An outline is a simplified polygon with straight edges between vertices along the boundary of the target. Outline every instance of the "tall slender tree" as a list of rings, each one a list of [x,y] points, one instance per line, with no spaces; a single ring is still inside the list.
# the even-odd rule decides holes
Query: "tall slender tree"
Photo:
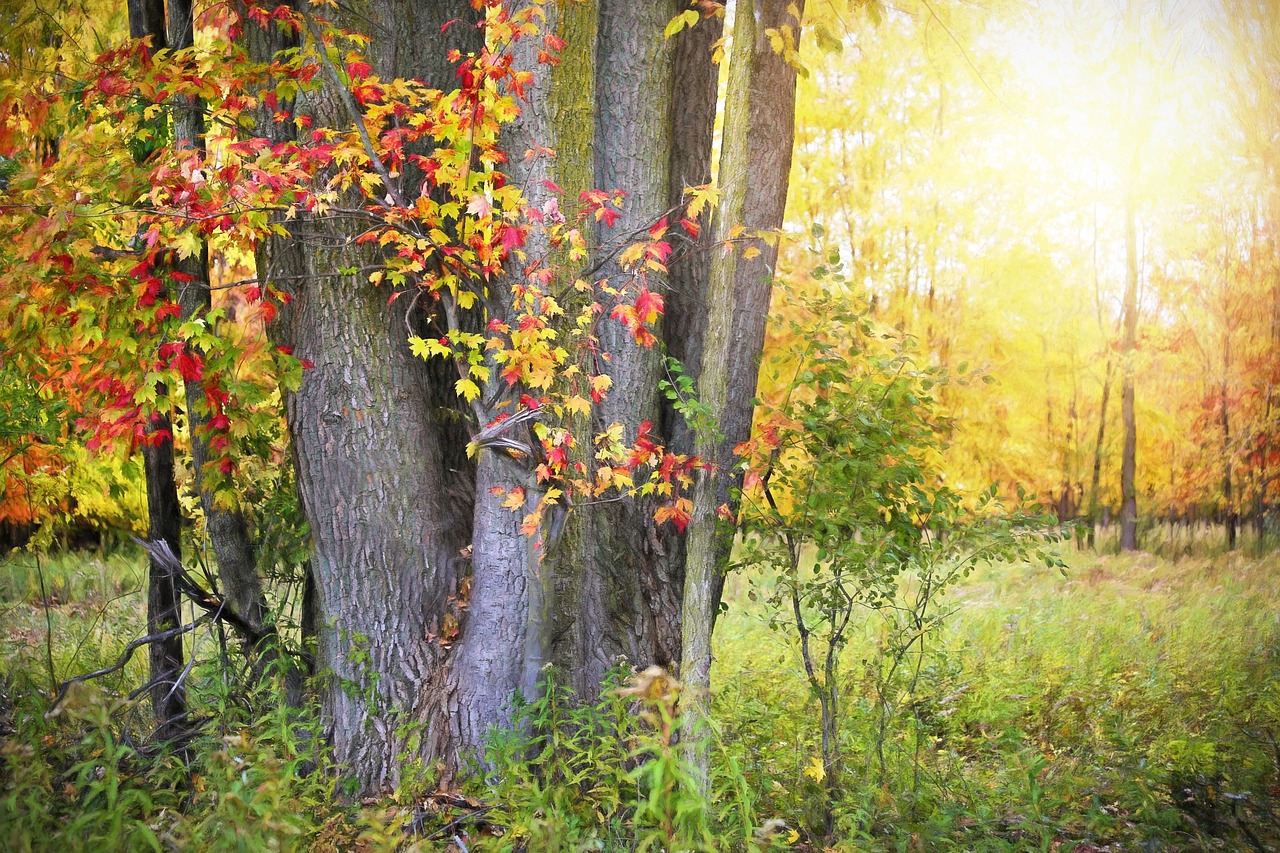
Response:
[[[166,411],[157,411],[148,418],[146,429],[147,438],[142,447],[149,517],[148,536],[154,542],[165,542],[175,556],[181,554],[181,514],[176,486],[172,416]],[[175,733],[186,714],[185,692],[177,680],[183,671],[185,658],[182,636],[176,635],[150,644],[149,653],[152,704],[161,736]],[[147,632],[155,637],[181,625],[181,599],[172,567],[154,555],[149,560],[147,610]],[[168,46],[163,0],[129,0],[128,12],[131,38],[147,39],[150,51],[160,51]]]
[[[1141,162],[1135,145],[1131,166],[1130,182],[1126,197],[1124,214],[1126,257],[1126,277],[1122,307],[1121,398],[1124,439],[1121,462],[1121,503],[1120,521],[1121,531],[1120,548],[1129,552],[1138,548],[1137,533],[1136,465],[1137,427],[1135,409],[1135,361],[1137,345],[1138,298],[1138,265],[1134,183]]]
[[[732,526],[724,522],[719,508],[731,515],[743,477],[736,463],[735,448],[750,437],[754,398],[789,183],[794,126],[797,51],[804,3],[755,0],[736,5],[719,175],[722,198],[713,222],[714,241],[726,245],[740,229],[751,235],[751,245],[744,252],[719,252],[712,260],[707,292],[706,333],[697,376],[698,392],[710,421],[701,425],[694,445],[698,456],[713,463],[696,474],[683,601],[683,676],[697,712],[686,715],[686,734],[696,738],[710,683],[711,635],[732,539]],[[704,785],[710,765],[706,750],[697,753]]]

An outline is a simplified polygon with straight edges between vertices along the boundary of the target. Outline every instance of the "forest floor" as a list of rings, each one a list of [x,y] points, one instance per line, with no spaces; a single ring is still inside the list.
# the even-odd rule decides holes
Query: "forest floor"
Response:
[[[871,850],[1280,850],[1280,555],[1108,556],[1066,548],[1066,573],[1041,566],[983,566],[947,594],[944,626],[916,642],[882,612],[867,610],[841,655],[838,733],[841,775],[835,786],[822,767],[820,711],[811,697],[785,614],[767,612],[768,583],[744,574],[730,578],[727,609],[717,627],[715,671],[715,792],[710,806],[712,834],[724,849]],[[145,680],[146,652],[101,682],[106,692],[67,713],[44,717],[52,683],[112,664],[139,630],[144,606],[143,561],[130,552],[107,557],[79,554],[8,557],[0,568],[0,849],[83,849],[113,838],[119,847],[214,849],[221,843],[218,827],[250,820],[257,835],[236,834],[236,845],[274,844],[289,849],[394,849],[400,840],[392,810],[357,815],[324,805],[333,783],[305,780],[308,757],[283,733],[277,741],[259,724],[257,752],[243,746],[231,765],[226,725],[209,737],[194,787],[173,781],[182,774],[130,750],[143,716],[114,700]],[[569,773],[514,788],[477,783],[425,825],[416,810],[418,849],[637,849],[642,814],[626,812],[627,786],[643,786],[632,755],[623,769],[604,767],[620,753],[586,753],[589,792]],[[464,831],[428,832],[468,813],[489,815]],[[546,763],[505,766],[511,779],[532,779],[547,772]],[[210,708],[223,701],[204,662],[206,686],[192,692]],[[216,634],[195,639],[197,658],[220,654]],[[770,817],[787,823],[767,839],[752,832]],[[398,798],[422,804],[425,785]],[[557,784],[574,792],[560,801]]]

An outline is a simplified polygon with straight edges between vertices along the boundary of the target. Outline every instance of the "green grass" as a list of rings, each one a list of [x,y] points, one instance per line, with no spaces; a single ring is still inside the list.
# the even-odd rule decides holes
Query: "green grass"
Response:
[[[0,562],[0,675],[23,688],[48,690],[51,683],[109,664],[140,631],[145,612],[145,562],[139,552],[123,551],[107,556],[73,553],[44,555],[16,552]],[[110,684],[124,686],[142,675],[146,653]]]
[[[0,605],[9,605],[20,602],[37,603],[47,597],[53,604],[82,602],[106,595],[115,595],[141,589],[145,582],[145,563],[140,551],[129,549],[106,555],[75,552],[40,554],[17,551],[0,560]]]
[[[927,849],[992,850],[1151,844],[1163,849],[1231,849],[1280,838],[1280,827],[1272,813],[1279,778],[1275,745],[1280,728],[1280,560],[1229,557],[1171,562],[1152,556],[1101,557],[1069,552],[1067,576],[1040,567],[985,566],[948,596],[958,610],[911,664],[916,684],[882,684],[883,627],[873,612],[844,655],[842,736],[847,770],[841,825],[849,849]],[[796,672],[797,655],[786,634],[769,630],[745,600],[746,578],[736,578],[732,607],[720,630],[717,650],[718,714],[724,728],[735,731],[769,808],[812,829],[817,782],[804,772],[817,752],[818,714]]]
[[[694,815],[703,807],[722,848],[751,851],[751,828],[778,817],[795,830],[794,849],[850,851],[1163,850],[1262,850],[1280,844],[1276,802],[1280,785],[1280,557],[1213,556],[1169,560],[1151,555],[1097,556],[1066,549],[1067,575],[1040,566],[983,566],[946,597],[955,614],[889,677],[885,661],[895,637],[879,614],[867,610],[843,657],[841,679],[843,776],[836,811],[836,838],[821,838],[823,785],[813,761],[820,754],[818,710],[804,682],[793,640],[767,625],[757,578],[737,574],[729,582],[729,608],[717,626],[714,673],[716,740],[713,800],[700,806],[682,783],[651,800],[633,746],[646,743],[652,755],[669,748],[647,738],[616,699],[573,713],[534,706],[535,716],[564,721],[558,738],[525,744],[507,741],[495,754],[502,769],[470,787],[505,834],[471,837],[470,850],[516,850],[554,843],[555,849],[630,849],[665,826],[663,815]],[[218,667],[203,662],[192,675],[193,700],[215,725],[193,747],[189,771],[169,758],[139,755],[121,739],[145,727],[146,704],[121,705],[116,698],[145,680],[145,655],[47,718],[51,682],[106,665],[142,630],[145,564],[135,552],[110,556],[11,557],[0,565],[0,687],[0,823],[0,847],[11,849],[204,849],[241,843],[261,849],[396,849],[415,797],[433,789],[429,770],[407,782],[398,800],[366,806],[333,799],[339,778],[303,716],[219,693]],[[454,814],[446,811],[420,832],[420,850],[446,849],[424,839]],[[217,649],[208,636],[192,638],[197,658],[212,662]],[[243,828],[238,840],[220,831],[230,823]]]

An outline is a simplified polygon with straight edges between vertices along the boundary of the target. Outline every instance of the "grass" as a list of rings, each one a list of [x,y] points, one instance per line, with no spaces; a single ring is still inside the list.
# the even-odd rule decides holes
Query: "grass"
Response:
[[[1103,556],[1071,552],[1067,576],[1040,567],[985,566],[952,592],[949,603],[959,608],[944,630],[913,657],[914,689],[882,684],[876,676],[886,648],[882,624],[873,612],[843,659],[844,756],[849,769],[842,809],[847,849],[1055,849],[1059,848],[1239,849],[1280,839],[1273,803],[1280,780],[1276,744],[1280,725],[1280,559],[1231,556],[1173,562],[1149,555]],[[738,724],[743,754],[754,759],[768,806],[810,828],[817,780],[805,773],[817,752],[817,714],[796,671],[796,654],[785,634],[771,631],[750,607],[736,606],[725,618],[717,648],[718,714],[726,728]],[[737,578],[734,599],[742,605],[749,578]]]
[[[43,686],[108,664],[138,632],[145,615],[145,562],[138,552],[123,551],[107,556],[73,553],[42,555],[16,552],[0,564],[0,664],[0,675],[28,687]],[[119,684],[137,683],[143,672],[145,654],[122,674]]]
[[[950,593],[944,606],[957,608],[942,630],[916,646],[891,678],[885,663],[896,638],[880,615],[868,610],[843,657],[840,677],[842,774],[834,838],[824,839],[818,711],[799,670],[797,651],[785,630],[771,630],[755,592],[764,579],[736,574],[716,636],[714,713],[717,743],[712,802],[699,805],[683,782],[650,782],[639,755],[680,780],[679,749],[646,736],[616,699],[572,713],[535,705],[533,710],[564,729],[557,738],[527,745],[505,741],[493,755],[498,769],[469,789],[504,833],[472,837],[468,850],[634,849],[705,807],[718,845],[726,849],[1009,851],[1014,850],[1258,850],[1280,848],[1280,603],[1280,556],[1103,556],[1067,550],[1067,575],[1039,566],[983,566]],[[216,724],[194,745],[190,766],[131,750],[126,722],[146,711],[114,700],[145,679],[144,654],[97,689],[82,692],[65,713],[46,719],[50,682],[111,663],[142,623],[144,562],[137,553],[13,557],[0,568],[0,756],[0,847],[7,849],[216,849],[219,845],[255,849],[397,849],[419,790],[386,804],[344,804],[333,797],[337,775],[304,717],[249,711],[245,703],[218,693],[216,672],[210,669],[194,699]],[[445,850],[452,834],[431,837],[454,814],[444,810],[418,829],[418,850]],[[785,820],[790,830],[753,843],[750,831],[770,817]],[[196,657],[214,658],[208,639],[196,641]],[[235,838],[219,831],[230,823],[243,828]],[[649,849],[683,849],[671,840]]]

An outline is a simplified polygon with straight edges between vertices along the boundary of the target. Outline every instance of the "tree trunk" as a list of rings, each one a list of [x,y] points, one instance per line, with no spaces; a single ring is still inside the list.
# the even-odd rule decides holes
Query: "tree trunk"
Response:
[[[387,306],[387,294],[356,277],[331,278],[328,271],[348,264],[351,258],[315,251],[306,258],[309,276],[290,307],[295,353],[315,363],[288,407],[301,495],[312,535],[312,567],[322,619],[317,650],[323,712],[330,725],[337,760],[349,766],[365,791],[398,784],[398,758],[410,739],[405,724],[425,723],[444,651],[456,637],[460,615],[457,606],[467,568],[461,551],[470,539],[469,506],[451,496],[449,486],[468,487],[466,472],[446,472],[433,409],[424,390],[429,380],[426,363],[412,356],[405,342],[403,307]],[[319,226],[303,238],[335,235]]]
[[[1097,529],[1101,521],[1100,492],[1100,482],[1106,425],[1115,364],[1110,337],[1103,319],[1103,303],[1100,284],[1098,254],[1099,232],[1096,203],[1093,208],[1092,231],[1092,266],[1094,286],[1096,321],[1107,348],[1104,377],[1099,408],[1099,421],[1093,457],[1092,473],[1089,495],[1087,544],[1092,549],[1095,545]]]
[[[1220,389],[1221,396],[1219,421],[1222,433],[1222,481],[1225,531],[1228,550],[1234,550],[1237,544],[1238,522],[1239,516],[1235,506],[1233,491],[1233,460],[1230,446],[1231,434],[1227,397],[1228,389],[1227,384],[1224,380]],[[1224,335],[1224,350],[1228,346]]]
[[[1107,414],[1113,376],[1114,362],[1109,354],[1106,361],[1099,410],[1099,421],[1094,450],[1088,510],[1089,528],[1086,541],[1091,549],[1095,543],[1096,529],[1100,521],[1100,483]]]
[[[1122,415],[1125,432],[1121,468],[1122,503],[1120,520],[1121,526],[1120,546],[1123,551],[1137,550],[1136,455],[1136,431],[1134,369],[1136,349],[1138,267],[1137,263],[1134,191],[1131,185],[1127,196],[1125,212],[1126,255],[1126,283],[1123,302],[1122,399]],[[1138,159],[1135,151],[1134,168],[1136,172]]]
[[[715,467],[703,467],[695,476],[692,517],[688,531],[688,554],[683,594],[682,673],[685,689],[682,699],[683,736],[695,744],[694,759],[701,787],[705,792],[709,784],[710,752],[706,741],[705,719],[709,710],[712,622],[716,605],[712,599],[719,552],[716,508],[721,474]],[[713,218],[714,243],[729,239],[730,229],[742,221],[747,180],[739,168],[747,153],[753,62],[758,23],[756,3],[739,1],[735,13],[720,168],[721,203]],[[709,412],[711,423],[702,426],[695,438],[695,451],[706,463],[713,464],[719,455],[720,427],[727,413],[729,355],[737,250],[715,256],[711,265],[707,298],[706,337],[697,379],[699,399]]]
[[[671,100],[672,149],[670,167],[670,207],[680,209],[686,202],[684,189],[712,183],[711,161],[718,94],[718,66],[709,61],[715,44],[724,34],[723,20],[714,16],[672,37],[676,80],[680,81],[680,96]],[[705,211],[700,218],[700,236],[677,248],[669,265],[669,285],[662,339],[668,355],[681,364],[687,376],[697,384],[710,306],[707,295],[713,242],[710,224],[713,211]],[[662,433],[675,453],[693,454],[694,432],[670,401],[662,402]],[[684,538],[672,539],[683,558]],[[683,230],[677,227],[670,233],[681,234]]]
[[[476,474],[471,596],[465,627],[446,676],[445,712],[453,733],[453,749],[479,754],[489,730],[512,724],[512,698],[518,693],[532,701],[544,666],[553,661],[553,640],[559,627],[584,642],[559,648],[562,662],[579,670],[590,646],[588,635],[572,633],[578,614],[559,605],[562,595],[575,602],[579,566],[546,556],[556,545],[550,518],[535,536],[521,531],[525,515],[536,511],[546,488],[536,478],[533,453],[518,460],[499,447],[481,448]],[[558,209],[559,200],[548,185],[560,186],[569,199],[591,187],[592,174],[595,5],[583,2],[563,9],[555,5],[541,6],[544,30],[558,34],[566,42],[557,66],[538,61],[541,39],[521,39],[513,48],[513,66],[532,75],[519,119],[504,128],[502,146],[511,155],[506,175],[525,190],[528,207],[545,212]],[[511,259],[504,280],[490,283],[491,304],[502,322],[518,325],[518,318],[510,315],[514,286],[523,279],[525,263]],[[524,249],[529,264],[560,267],[567,259],[553,249],[544,230],[530,230]],[[516,401],[527,390],[516,384],[488,402],[482,420],[517,411]],[[580,446],[593,446],[584,422],[577,429]],[[538,443],[526,428],[513,437],[532,447]],[[523,490],[523,502],[515,509],[506,502],[516,489]],[[557,155],[528,158],[526,152],[550,148]],[[517,14],[536,5],[524,1],[512,9]],[[496,376],[501,366],[490,364]],[[567,511],[558,505],[552,513]]]
[[[543,209],[555,196],[543,181],[549,180],[562,189],[563,215],[572,215],[570,203],[595,186],[596,110],[596,75],[599,5],[595,0],[546,6],[546,28],[564,41],[557,65],[538,63],[534,44],[516,45],[515,66],[534,74],[520,118],[504,131],[503,145],[511,154],[510,175],[526,190],[531,208]],[[625,654],[626,647],[605,626],[610,624],[609,614],[596,594],[602,580],[590,573],[583,557],[590,539],[592,512],[561,507],[554,511],[567,514],[558,537],[544,535],[540,567],[531,565],[541,599],[534,626],[542,644],[537,659],[560,666],[559,679],[581,695],[593,697],[614,655]],[[553,253],[537,230],[530,233],[529,257],[543,256],[556,271],[555,281],[572,282],[578,272],[564,253]],[[594,462],[591,419],[579,416],[570,425],[575,445],[574,462],[589,466]],[[536,145],[555,150],[554,159],[542,158],[522,163],[522,153]],[[571,315],[583,309],[583,298],[576,294],[567,297],[565,311]],[[477,490],[477,500],[486,500],[482,490]]]
[[[760,250],[754,257],[740,256],[735,260],[727,380],[730,391],[723,420],[719,425],[723,436],[716,462],[726,474],[719,482],[718,503],[735,507],[743,476],[734,449],[750,438],[760,366],[779,249],[778,240],[784,219],[789,186],[795,127],[796,69],[785,56],[772,50],[766,30],[790,30],[797,46],[801,37],[801,19],[792,16],[792,10],[803,16],[805,3],[776,0],[756,0],[756,36],[752,61],[746,152],[736,163],[721,162],[719,176],[722,183],[735,174],[746,182],[741,223],[754,238],[748,245]],[[728,539],[722,541],[719,562],[727,558]]]
[[[800,22],[788,10],[803,7],[776,0],[755,0],[737,5],[720,165],[721,205],[714,218],[714,242],[727,241],[735,225],[745,225],[759,254],[750,259],[736,250],[713,255],[708,289],[706,338],[698,376],[698,394],[714,425],[700,430],[695,443],[696,454],[714,466],[698,471],[695,481],[683,599],[682,676],[693,706],[684,718],[685,734],[696,741],[707,710],[711,660],[711,634],[732,541],[732,529],[718,521],[718,506],[734,506],[741,476],[736,473],[734,448],[750,437],[753,406],[778,242],[757,236],[781,230],[788,186],[794,127],[795,70],[771,46],[766,31],[790,26],[798,43]],[[709,775],[709,750],[704,744],[694,755],[704,789]]]
[[[179,560],[181,552],[181,517],[174,477],[174,455],[170,420],[168,416],[157,414],[150,419],[147,429],[149,443],[143,449],[149,520],[148,538],[152,541],[164,541]],[[185,656],[180,635],[149,645],[149,656],[152,706],[157,718],[157,737],[164,740],[176,735],[186,715],[185,691],[175,681],[183,670]],[[154,557],[149,557],[147,611],[147,633],[156,634],[181,625],[181,598],[172,569]]]
[[[210,407],[200,381],[185,381],[184,388],[195,486],[204,513],[206,532],[213,550],[227,601],[234,610],[256,629],[263,625],[266,610],[261,581],[258,575],[253,545],[242,510],[219,505],[207,483],[207,467],[211,458],[209,440]],[[174,262],[174,270],[187,276],[178,293],[181,321],[204,320],[211,307],[208,248],[207,240],[201,238],[199,252]],[[174,104],[174,146],[178,153],[191,152],[203,160],[205,153],[204,103],[201,99],[181,97]],[[194,22],[192,0],[169,0],[168,42],[174,51],[190,48],[194,41]],[[217,382],[217,377],[207,377],[205,382]]]
[[[406,341],[410,327],[421,331],[422,317],[405,315],[412,300],[388,301],[390,293],[360,277],[333,272],[378,262],[373,250],[348,248],[358,225],[343,220],[300,217],[291,223],[289,239],[271,241],[259,262],[261,274],[291,296],[272,331],[275,339],[314,364],[298,391],[285,400],[301,499],[311,530],[321,704],[337,760],[347,765],[362,791],[377,792],[398,784],[400,759],[416,744],[431,757],[449,751],[452,734],[442,713],[442,663],[458,636],[465,605],[474,472],[462,453],[466,430],[443,411],[454,395],[448,377],[411,354]],[[479,46],[474,11],[463,1],[418,7],[399,0],[375,0],[338,23],[370,32],[373,72],[383,77],[420,77],[439,87],[450,88],[454,73],[445,56],[451,46],[467,52]],[[329,125],[348,126],[351,121],[331,87],[297,107]],[[258,33],[260,49],[273,49],[269,36]],[[442,25],[459,19],[442,34]]]
[[[153,52],[166,47],[165,0],[128,0],[128,15],[131,38],[136,39],[151,37],[150,47]]]
[[[260,240],[255,253],[255,270],[262,293],[266,293],[268,283],[278,291],[292,298],[304,276],[306,267],[302,246],[293,233],[294,221],[279,212],[271,215],[271,224],[280,226],[288,236],[269,234]],[[243,28],[240,39],[252,61],[268,64],[280,51],[297,49],[301,43],[300,33],[277,25],[266,29],[250,24]],[[325,618],[319,608],[319,599],[311,563],[303,565],[303,589],[299,624],[304,649],[310,649]],[[256,134],[275,144],[296,141],[296,126],[290,121],[275,121],[273,109],[261,103],[253,115],[253,128]],[[273,344],[292,346],[292,312],[282,311],[267,326],[267,334]],[[283,114],[292,116],[297,106],[296,99],[277,100],[276,108]],[[294,8],[293,0],[266,3],[269,14],[279,7]],[[316,661],[308,655],[309,675],[316,675]],[[292,394],[281,388],[286,404],[286,414],[291,403]],[[244,20],[245,8],[238,4],[235,8]],[[263,89],[273,89],[275,81],[268,79]],[[296,455],[296,447],[290,442],[290,452]],[[292,461],[295,472],[298,467],[295,457]]]
[[[724,34],[723,18],[713,15],[672,37],[675,64],[674,77],[679,83],[679,96],[671,100],[672,148],[670,166],[670,208],[680,210],[687,204],[685,189],[711,184],[711,158],[718,101],[719,66],[710,60],[715,46]],[[711,223],[714,210],[704,211],[699,218],[699,235],[692,239],[673,221],[685,214],[673,215],[670,234],[675,248],[669,265],[668,290],[662,334],[666,355],[678,362],[696,389],[700,370],[709,309],[708,291],[713,242]],[[660,431],[672,452],[686,456],[695,454],[694,431],[673,399],[660,399]],[[664,550],[665,576],[683,579],[687,557],[687,537],[669,526],[656,532]],[[715,593],[713,607],[719,603],[719,595]]]
[[[311,528],[322,705],[338,760],[348,765],[361,790],[375,791],[397,784],[400,755],[413,751],[456,768],[481,747],[488,728],[510,724],[510,699],[516,690],[531,691],[544,661],[566,665],[571,686],[589,700],[620,656],[638,665],[679,661],[683,551],[666,547],[674,538],[655,527],[651,498],[585,502],[570,511],[564,534],[541,554],[519,526],[542,489],[525,460],[488,446],[470,463],[462,449],[499,403],[518,394],[511,388],[459,419],[454,366],[442,358],[426,363],[409,352],[406,328],[426,330],[431,318],[407,313],[411,298],[388,303],[389,290],[335,270],[379,264],[376,249],[349,247],[358,226],[340,219],[300,216],[287,222],[289,238],[266,240],[259,274],[292,296],[271,332],[314,366],[286,401],[300,496]],[[714,72],[705,45],[682,58],[661,32],[678,10],[675,1],[636,5],[609,0],[547,7],[548,24],[565,42],[558,66],[537,65],[535,44],[516,44],[514,62],[534,72],[521,118],[507,130],[508,178],[524,187],[535,208],[551,200],[544,179],[560,184],[569,203],[585,188],[623,189],[627,194],[625,215],[612,229],[599,228],[592,242],[603,275],[615,289],[631,285],[631,275],[609,259],[672,206],[675,180],[694,183],[700,145],[711,141]],[[477,50],[481,35],[469,3],[413,4],[405,0],[369,0],[337,23],[370,32],[372,69],[380,78],[419,77],[438,88],[451,89],[454,73],[446,52]],[[582,461],[592,462],[592,434],[618,422],[632,441],[645,421],[659,421],[660,351],[638,345],[605,306],[599,330],[613,386],[589,422],[575,426]],[[673,103],[676,61],[699,71],[698,132],[672,126],[687,114]],[[316,127],[351,124],[338,91],[330,84],[297,108],[312,115]],[[668,309],[685,321],[705,307],[695,282]],[[506,281],[489,283],[494,306],[521,271],[510,269]],[[516,485],[525,488],[524,511],[501,506]],[[557,150],[555,161],[522,157],[534,144]],[[648,288],[661,292],[664,283],[649,271]],[[265,118],[264,135],[283,133]],[[540,247],[530,244],[525,254],[536,260]]]
[[[157,412],[150,417],[146,428],[148,443],[143,447],[144,471],[148,502],[149,540],[166,542],[176,558],[181,556],[181,517],[174,475],[174,452],[171,416]],[[149,656],[152,706],[157,718],[157,734],[162,740],[175,735],[186,714],[185,692],[174,681],[184,669],[184,652],[181,635],[149,645]],[[147,609],[147,630],[150,635],[181,625],[181,600],[171,568],[152,556],[149,560]],[[129,0],[128,9],[131,39],[149,38],[151,50],[156,51],[167,47],[163,0]],[[167,395],[158,387],[157,399],[165,399]]]
[[[607,669],[621,658],[636,664],[670,665],[679,660],[679,589],[683,578],[665,560],[649,499],[623,497],[574,510],[573,528],[567,535],[556,564],[571,567],[563,585],[576,584],[576,593],[558,603],[556,660],[575,667],[569,672],[571,685],[583,698],[594,696]],[[644,237],[644,230],[667,211],[671,195],[669,167],[672,147],[671,101],[674,84],[672,47],[662,30],[678,10],[674,0],[645,4],[601,0],[596,32],[594,148],[594,186],[627,191],[625,211],[612,228],[598,227],[594,238],[601,261],[623,245]],[[640,346],[616,320],[603,319],[599,326],[600,347],[611,359],[604,367],[613,382],[608,395],[593,413],[589,431],[596,433],[615,423],[624,426],[624,441],[633,442],[643,422],[658,421],[657,381],[661,371],[661,354],[656,348]],[[631,276],[610,259],[596,273],[612,287],[628,289],[617,298],[633,300],[636,292]],[[649,272],[648,288],[661,292],[665,283]],[[604,318],[609,316],[613,302],[601,294]]]

